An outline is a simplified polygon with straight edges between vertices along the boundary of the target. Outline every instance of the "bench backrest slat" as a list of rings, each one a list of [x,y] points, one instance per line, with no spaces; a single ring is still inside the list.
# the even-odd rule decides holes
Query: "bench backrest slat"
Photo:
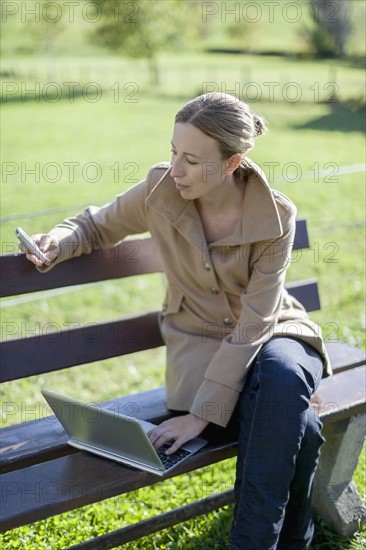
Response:
[[[151,238],[125,241],[110,249],[95,251],[88,255],[84,255],[62,263],[52,270],[45,274],[40,272],[26,259],[24,254],[8,255],[0,256],[0,270],[3,275],[0,281],[0,296],[4,297],[63,287],[90,283],[112,279],[163,271],[160,256]]]
[[[100,360],[158,347],[163,345],[158,323],[158,315],[156,311],[138,317],[97,324],[21,339],[14,339],[0,343],[2,369],[0,380],[4,382],[14,380]]]
[[[163,345],[159,329],[158,312],[152,312],[131,318],[92,324],[77,328],[23,338],[6,340],[0,343],[0,349],[2,365],[0,381],[4,382],[40,374],[157,347]],[[101,251],[96,251],[89,255],[82,256],[61,264],[46,274],[39,273],[23,254],[0,257],[0,266],[3,275],[1,287],[2,295],[6,296],[124,277],[162,271],[162,262],[151,238],[131,241],[124,241],[112,249]],[[317,285],[315,279],[285,286],[310,312],[320,307]],[[301,219],[297,221],[294,248],[298,249],[309,246],[306,221]]]
[[[46,274],[39,273],[30,262],[26,260],[24,254],[8,255],[0,256],[0,271],[2,275],[0,282],[0,297],[4,297],[57,288],[137,275],[163,271],[161,257],[151,238],[140,239],[124,241],[111,249],[94,251],[89,255],[84,255],[61,264]],[[293,248],[296,250],[309,247],[306,219],[298,219],[296,223],[296,232]]]
[[[82,327],[34,336],[23,339],[14,339],[0,343],[1,361],[2,365],[0,377],[0,381],[4,382],[57,370],[109,358],[128,354],[163,345],[158,322],[158,312],[152,312],[141,316],[109,322],[92,324]],[[314,305],[319,297],[316,283],[310,281],[307,286],[301,285],[297,288],[295,284],[290,291],[305,304]]]
[[[309,248],[310,245],[307,224],[307,220],[304,218],[298,218],[296,221],[296,229],[294,241],[293,246],[293,250],[297,250],[302,249]]]
[[[290,283],[286,284],[286,288],[291,295],[303,304],[308,312],[315,311],[319,310],[321,307],[317,281],[316,279],[310,279],[299,282]]]

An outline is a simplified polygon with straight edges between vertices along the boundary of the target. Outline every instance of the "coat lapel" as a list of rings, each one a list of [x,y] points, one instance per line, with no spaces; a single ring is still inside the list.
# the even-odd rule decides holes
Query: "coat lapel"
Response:
[[[170,167],[152,190],[146,199],[146,204],[155,210],[169,221],[182,235],[186,239],[202,253],[202,244],[206,241],[201,222],[197,210],[193,201],[183,199],[180,194],[176,189],[174,180],[170,175]]]
[[[280,218],[272,191],[268,183],[265,175],[261,168],[253,162],[247,159],[247,163],[252,171],[249,176],[243,204],[243,210],[241,234],[241,242],[246,243],[272,239],[280,237],[283,232]]]
[[[247,159],[247,163],[251,169],[244,198],[241,223],[233,235],[225,239],[225,244],[244,244],[277,238],[282,235],[282,226],[273,195],[263,172],[257,164]],[[193,245],[202,251],[202,246],[206,241],[198,213],[193,201],[183,199],[177,190],[169,168],[155,186],[146,199],[146,204],[163,216]]]

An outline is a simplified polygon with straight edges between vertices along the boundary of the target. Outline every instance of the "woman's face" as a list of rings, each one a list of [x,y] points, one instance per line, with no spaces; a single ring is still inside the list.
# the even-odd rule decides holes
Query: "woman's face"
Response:
[[[227,175],[228,162],[223,160],[216,140],[205,134],[194,126],[188,123],[176,123],[174,127],[172,142],[172,164],[171,175],[174,179],[178,191],[180,191],[182,197],[188,200],[198,199],[206,195],[220,191]]]

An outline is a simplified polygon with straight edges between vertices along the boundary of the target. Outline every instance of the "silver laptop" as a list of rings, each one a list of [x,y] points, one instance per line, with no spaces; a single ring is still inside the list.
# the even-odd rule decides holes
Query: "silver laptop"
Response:
[[[117,413],[113,410],[105,409],[98,405],[87,404],[48,390],[42,390],[43,395],[70,438],[68,442],[71,446],[120,462],[124,464],[162,476],[168,473],[191,455],[206,445],[207,441],[200,438],[193,439],[184,444],[179,450],[171,455],[166,455],[165,450],[171,445],[166,445],[155,450],[146,433],[156,426],[149,422]]]

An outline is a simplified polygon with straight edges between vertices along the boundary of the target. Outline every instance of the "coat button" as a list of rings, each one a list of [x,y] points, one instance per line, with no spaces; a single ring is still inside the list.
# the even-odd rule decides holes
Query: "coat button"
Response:
[[[223,324],[226,326],[230,326],[232,324],[232,320],[230,318],[226,318],[223,320]]]
[[[217,295],[221,292],[220,291],[217,287],[212,287],[210,290],[212,294]]]
[[[204,269],[207,271],[211,271],[211,267],[209,263],[207,262],[206,262],[202,265],[204,265]]]

